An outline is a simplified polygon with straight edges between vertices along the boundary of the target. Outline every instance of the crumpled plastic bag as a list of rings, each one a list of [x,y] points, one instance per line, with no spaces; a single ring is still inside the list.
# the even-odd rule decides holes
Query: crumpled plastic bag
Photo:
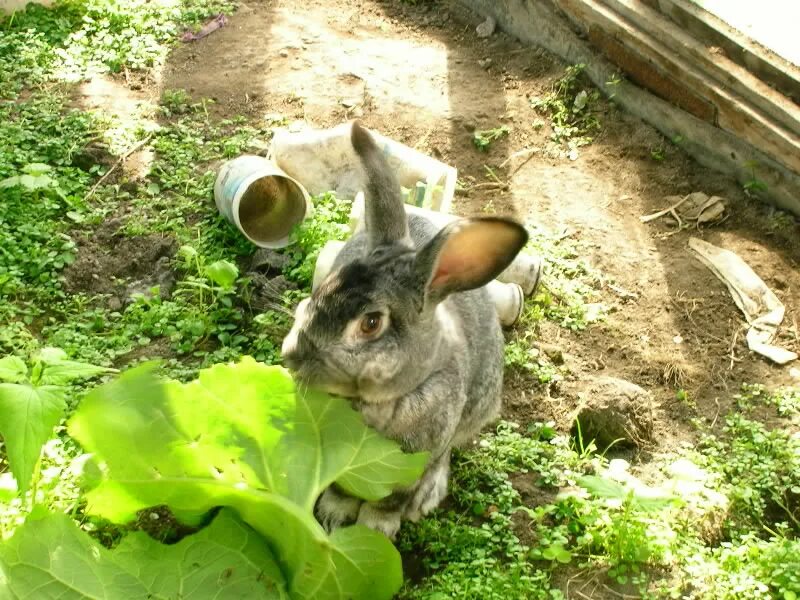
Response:
[[[778,364],[783,365],[798,358],[796,353],[771,344],[784,317],[785,307],[778,298],[743,260],[733,252],[716,246],[697,238],[690,238],[689,247],[697,254],[699,258],[728,288],[736,304],[743,313],[750,326],[746,338],[750,350],[766,357]]]

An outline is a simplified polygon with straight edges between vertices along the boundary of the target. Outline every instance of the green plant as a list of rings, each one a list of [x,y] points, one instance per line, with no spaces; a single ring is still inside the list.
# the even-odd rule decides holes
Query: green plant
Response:
[[[663,146],[656,146],[658,147],[651,148],[650,151],[651,158],[659,162],[664,160],[666,156],[665,150]]]
[[[768,191],[768,185],[757,177],[756,170],[759,166],[758,161],[754,160],[744,162],[744,167],[749,173],[749,177],[743,184],[744,191],[749,194],[756,194]]]
[[[143,508],[165,504],[185,523],[200,524],[202,515],[217,506],[230,507],[271,546],[287,578],[286,584],[292,598],[389,598],[401,584],[400,558],[386,537],[360,526],[339,529],[328,537],[312,515],[317,496],[333,482],[354,496],[375,501],[389,494],[395,486],[410,485],[419,476],[428,458],[425,454],[404,455],[397,446],[366,427],[361,418],[345,400],[313,392],[296,393],[291,377],[282,368],[263,366],[246,357],[236,364],[220,365],[201,371],[198,379],[186,384],[157,381],[148,364],[129,371],[116,380],[89,393],[69,422],[69,432],[95,459],[89,480],[96,484],[85,494],[90,512],[118,523],[128,522]]]
[[[645,575],[642,566],[652,561],[663,563],[669,556],[671,539],[674,535],[662,512],[680,502],[677,498],[649,488],[626,486],[606,476],[587,475],[579,478],[578,483],[595,497],[606,502],[611,510],[600,511],[585,533],[585,542],[591,547],[599,548],[607,556],[610,567],[609,575],[621,583],[627,583],[629,579],[639,584],[644,581],[640,575]]]
[[[111,371],[106,368],[68,360],[62,350],[54,348],[45,348],[33,356],[28,364],[19,357],[11,355],[0,359],[0,431],[4,439],[8,461],[20,493],[26,492],[33,480],[34,488],[33,502],[35,502],[35,487],[38,477],[37,472],[42,446],[53,435],[53,429],[63,417],[67,406],[66,399],[71,382],[90,378]]]
[[[721,437],[705,434],[699,445],[702,463],[705,468],[717,470],[724,476],[725,491],[731,500],[730,516],[725,525],[728,535],[735,535],[755,529],[759,530],[775,518],[773,514],[791,522],[796,531],[800,532],[800,519],[794,514],[800,506],[800,440],[783,430],[769,430],[763,425],[740,414],[732,414],[726,418]]]
[[[285,253],[291,258],[291,263],[283,270],[287,277],[304,288],[309,289],[312,281],[315,264],[321,250],[325,243],[332,240],[345,240],[351,233],[348,225],[352,201],[339,199],[334,193],[326,193],[314,198],[315,213],[311,218],[296,226],[291,235],[291,244]]]
[[[600,122],[595,115],[593,108],[599,100],[599,93],[596,89],[588,88],[582,81],[582,75],[585,65],[578,64],[567,67],[565,74],[554,83],[550,91],[545,97],[534,98],[531,102],[534,109],[549,116],[553,130],[552,137],[555,142],[571,142],[574,148],[591,143],[593,134],[601,128]]]
[[[205,106],[201,103],[192,104],[190,95],[185,90],[179,89],[174,90],[164,90],[162,93],[160,108],[162,114],[167,117],[178,115],[200,110]]]
[[[499,127],[487,130],[477,130],[473,132],[473,136],[472,138],[473,144],[480,152],[486,152],[493,142],[510,134],[510,128],[504,125]]]
[[[563,485],[574,485],[580,460],[567,448],[564,437],[557,435],[551,424],[536,423],[523,432],[514,423],[500,422],[493,433],[484,435],[474,449],[456,453],[453,459],[450,486],[451,501],[448,507],[415,525],[404,527],[401,531],[400,547],[408,554],[422,554],[428,578],[412,587],[408,585],[401,594],[402,598],[446,598],[538,600],[561,598],[559,590],[551,588],[549,572],[530,560],[544,560],[559,564],[566,559],[572,534],[565,529],[548,536],[553,527],[543,527],[535,532],[538,542],[533,548],[521,540],[520,513],[532,514],[546,510],[527,508],[510,475],[531,482],[542,492]],[[548,558],[544,559],[542,553],[549,548]]]
[[[160,544],[143,532],[128,534],[113,551],[102,547],[88,536],[66,515],[49,513],[39,507],[0,549],[0,596],[7,598],[71,597],[91,599],[112,598],[119,600],[142,598],[229,598],[288,599],[280,568],[266,542],[230,510],[222,510],[207,527],[173,545]]]
[[[509,342],[505,345],[504,352],[504,363],[506,367],[522,370],[532,375],[541,383],[548,383],[561,378],[556,368],[551,364],[545,360],[539,350],[531,347],[523,340],[517,339]]]

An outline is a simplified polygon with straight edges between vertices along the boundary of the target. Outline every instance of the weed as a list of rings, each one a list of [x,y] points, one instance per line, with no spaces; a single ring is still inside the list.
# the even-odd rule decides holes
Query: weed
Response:
[[[328,193],[315,197],[315,213],[312,218],[296,226],[291,235],[291,244],[284,253],[292,259],[285,271],[286,276],[304,288],[309,289],[312,281],[315,264],[319,254],[325,243],[331,240],[343,240],[350,235],[349,218],[352,202],[336,198],[336,194]]]
[[[687,390],[681,388],[681,389],[676,390],[675,395],[676,400],[686,407],[695,410],[697,406]]]
[[[798,225],[798,221],[796,217],[790,213],[771,206],[768,218],[768,226],[771,231],[776,232],[789,232]]]
[[[615,72],[610,79],[605,82],[606,87],[611,89],[606,91],[610,91],[609,95],[609,99],[613,100],[616,95],[616,91],[617,87],[624,81],[623,77],[620,72]]]
[[[759,161],[751,160],[744,163],[744,167],[749,173],[749,177],[743,184],[744,191],[749,195],[756,195],[759,193],[768,191],[768,185],[757,177],[756,170],[759,166]]]
[[[499,127],[487,130],[476,130],[473,134],[472,140],[475,147],[482,152],[487,152],[492,143],[505,136],[509,135],[510,131],[508,126],[503,125]]]
[[[527,372],[541,383],[544,384],[558,380],[562,378],[555,367],[547,361],[540,351],[530,346],[524,339],[512,340],[505,345],[504,356],[504,362],[506,367],[521,370]]]
[[[789,520],[796,531],[800,532],[800,520],[797,515],[800,510],[800,440],[781,430],[768,430],[763,425],[740,414],[733,414],[727,417],[720,437],[705,434],[699,446],[703,461],[700,465],[723,474],[725,491],[731,500],[730,516],[725,525],[726,535],[735,536],[753,530],[759,531],[777,519]]]
[[[417,552],[424,547],[423,562],[430,575],[417,586],[406,588],[400,597],[409,598],[454,597],[476,599],[535,599],[562,598],[560,592],[550,588],[548,571],[537,568],[529,559],[530,547],[520,541],[513,516],[520,508],[521,497],[511,482],[508,473],[530,474],[538,479],[538,485],[549,487],[574,479],[574,461],[564,445],[552,443],[554,433],[549,426],[538,424],[525,434],[520,433],[516,425],[504,422],[499,424],[495,434],[483,436],[477,449],[454,455],[451,488],[454,508],[401,530],[400,548],[408,552]]]
[[[549,117],[553,131],[552,138],[556,143],[571,143],[572,149],[592,143],[594,133],[601,129],[600,122],[595,115],[594,107],[599,100],[600,96],[598,91],[589,87],[582,82],[582,75],[585,65],[580,64],[567,67],[565,74],[555,82],[547,96],[533,99],[532,104],[533,108]]]
[[[660,162],[664,160],[666,156],[665,149],[663,146],[658,146],[650,149],[650,155],[653,160]]]

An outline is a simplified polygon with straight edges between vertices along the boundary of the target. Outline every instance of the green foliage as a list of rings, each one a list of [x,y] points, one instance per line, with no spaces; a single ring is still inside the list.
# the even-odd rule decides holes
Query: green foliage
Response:
[[[573,149],[591,143],[593,136],[601,127],[600,122],[595,115],[594,108],[600,97],[599,92],[583,82],[582,76],[585,65],[579,64],[567,67],[565,74],[554,83],[549,93],[545,97],[532,99],[533,108],[549,117],[551,121],[553,141],[561,143],[569,143]]]
[[[138,125],[113,133],[103,117],[72,109],[69,89],[60,84],[101,72],[129,71],[161,64],[183,30],[232,5],[224,0],[186,0],[176,3],[67,0],[50,10],[34,4],[0,21],[0,100],[0,129],[0,192],[0,355],[35,356],[43,345],[62,347],[70,359],[98,365],[132,364],[161,353],[170,377],[188,381],[207,366],[249,354],[266,363],[278,362],[280,341],[292,320],[291,309],[308,291],[318,251],[329,240],[348,236],[349,202],[326,194],[314,200],[317,215],[296,229],[285,276],[300,286],[261,312],[247,276],[238,271],[254,248],[217,213],[210,200],[217,164],[247,151],[253,139],[269,140],[270,126],[287,122],[280,114],[255,123],[242,118],[218,121],[208,107],[213,103],[180,90],[164,90],[157,114],[161,126],[145,131]],[[548,425],[537,424],[526,430],[504,423],[473,448],[455,453],[450,500],[430,517],[401,529],[401,547],[420,567],[422,579],[401,591],[404,598],[559,599],[555,583],[582,572],[626,582],[644,595],[713,599],[794,598],[798,592],[798,511],[796,439],[755,421],[765,410],[792,432],[800,413],[798,391],[745,388],[725,428],[686,453],[707,472],[704,481],[667,479],[671,492],[686,501],[678,510],[671,503],[648,510],[631,485],[610,480],[593,444],[575,444]],[[272,597],[288,572],[262,531],[267,515],[300,506],[283,494],[261,514],[262,473],[254,473],[259,448],[243,424],[234,426],[214,412],[204,421],[208,393],[199,381],[183,389],[199,395],[201,406],[153,417],[158,426],[208,424],[209,436],[165,448],[164,439],[152,449],[127,437],[100,474],[57,422],[87,391],[81,379],[45,384],[29,362],[10,357],[0,360],[0,385],[26,391],[42,416],[16,445],[9,434],[0,444],[0,534],[18,533],[0,548],[0,597],[25,595],[33,576],[60,595],[68,583],[86,597],[128,597],[114,586],[128,580],[135,596],[174,597],[179,586],[190,597]],[[602,315],[600,277],[586,266],[570,233],[534,230],[528,250],[545,257],[548,269],[538,296],[530,300],[505,352],[507,366],[548,387],[569,372],[569,365],[533,345],[544,328],[560,327],[579,332]],[[117,235],[167,235],[183,246],[171,265],[178,279],[171,298],[154,288],[110,308],[109,299],[65,292],[60,278],[78,253],[74,241],[111,216],[126,215]],[[142,502],[180,500],[177,512],[195,525],[209,502],[226,506],[208,525],[174,545],[162,545],[91,515],[77,482],[96,482],[102,509],[113,512],[109,496],[119,491],[126,520]],[[538,127],[549,121],[554,142],[574,153],[599,132],[600,99],[576,67],[571,67],[543,99],[534,99]],[[224,483],[248,476],[249,488],[230,493],[224,485],[177,483],[174,498],[161,496],[161,482],[117,480],[123,454],[138,460],[121,472],[151,475],[152,464],[173,468],[203,457],[191,467],[218,467]],[[150,173],[144,181],[102,184],[86,202],[87,191],[110,164],[97,158],[97,148],[117,152],[148,135],[155,154]],[[74,520],[116,550],[101,548],[64,518],[35,513],[22,525],[33,499]],[[331,540],[316,528],[307,508],[298,509],[298,529],[311,534],[310,554]],[[137,432],[145,431],[140,417],[152,404],[111,411],[115,433],[130,415]],[[13,475],[21,446],[25,472],[33,469],[33,493],[19,494]],[[13,411],[0,409],[0,428],[22,429],[17,394]],[[747,192],[764,191],[754,163],[744,163]],[[482,150],[507,133],[502,127],[477,134],[473,142]],[[370,572],[399,578],[397,571],[380,564]],[[792,225],[778,214],[770,223],[777,231]],[[165,400],[188,407],[188,391]],[[370,559],[394,553],[387,541]],[[335,538],[335,547],[355,552],[345,539]],[[654,161],[665,157],[660,146],[651,149]],[[55,400],[39,388],[59,387]],[[679,390],[680,401],[694,401]],[[254,419],[254,427],[273,421]]]
[[[540,351],[530,346],[522,339],[518,339],[506,343],[504,351],[504,363],[507,368],[519,369],[528,373],[537,379],[539,383],[546,384],[558,379],[561,377],[556,368],[547,361],[542,355]]]
[[[726,525],[729,534],[743,533],[749,530],[759,530],[777,517],[791,520],[800,533],[800,521],[793,515],[800,507],[800,439],[782,430],[769,430],[762,424],[739,414],[732,414],[726,418],[721,436],[705,435],[699,446],[704,462],[703,466],[717,470],[722,474],[726,483],[726,491],[732,502],[730,518]]]
[[[56,180],[47,173],[52,170],[49,165],[38,163],[33,163],[23,166],[23,175],[8,177],[0,182],[0,189],[19,186],[28,191],[37,192],[40,190],[51,190],[58,191],[58,184]]]
[[[610,567],[609,574],[622,584],[631,580],[640,584],[638,575],[644,574],[643,566],[650,562],[661,565],[669,558],[673,533],[670,527],[664,524],[664,510],[679,503],[677,498],[646,488],[636,488],[624,485],[605,476],[586,475],[577,482],[595,497],[604,500],[606,510],[594,510],[583,517],[586,526],[582,543],[606,556]]]
[[[83,192],[90,175],[72,165],[76,149],[89,138],[94,126],[93,120],[84,114],[66,111],[60,100],[39,98],[23,103],[0,103],[0,188],[3,192],[3,209],[0,216],[0,295],[23,294],[33,297],[59,293],[58,273],[75,259],[74,244],[66,232],[65,216],[74,221],[80,220],[83,209]]]
[[[264,540],[230,511],[222,510],[207,527],[173,545],[160,544],[142,532],[128,534],[114,550],[107,550],[92,540],[68,516],[35,511],[10,539],[0,546],[0,597],[11,600],[25,598],[82,598],[86,599],[191,598],[199,600],[221,598],[288,599],[280,569]]]
[[[510,131],[508,126],[503,125],[499,127],[487,130],[476,130],[473,134],[472,140],[475,147],[482,152],[487,152],[493,142],[505,136],[509,135]]]
[[[401,598],[457,598],[509,600],[562,598],[560,592],[549,587],[550,574],[529,560],[532,548],[520,540],[517,513],[525,507],[508,474],[531,481],[544,490],[575,483],[578,463],[575,456],[561,443],[550,425],[535,424],[524,434],[512,423],[501,422],[493,435],[485,435],[473,451],[457,453],[453,460],[450,487],[452,501],[449,508],[401,531],[401,549],[412,555],[421,555],[428,577],[413,587],[407,586]],[[561,553],[551,543],[550,552],[564,560],[567,551],[563,544]]]
[[[343,528],[327,537],[312,515],[318,495],[334,481],[352,495],[373,501],[388,495],[394,487],[413,484],[427,462],[426,454],[404,455],[396,445],[369,429],[345,400],[313,392],[296,394],[290,375],[280,367],[268,367],[246,358],[236,365],[217,365],[201,372],[198,380],[185,384],[156,381],[148,365],[126,372],[119,380],[90,392],[69,422],[69,431],[102,465],[104,470],[101,482],[85,495],[91,512],[121,524],[134,518],[138,510],[165,503],[183,521],[192,522],[216,506],[231,507],[271,545],[287,573],[289,590],[294,598],[389,598],[402,582],[399,556],[385,537],[362,526]]]
[[[758,178],[756,171],[760,166],[758,161],[754,160],[750,160],[745,162],[743,166],[748,173],[748,178],[743,184],[744,191],[749,195],[758,195],[768,190],[768,184],[762,180]]]
[[[290,265],[285,269],[285,273],[288,278],[305,288],[310,288],[316,261],[324,244],[331,240],[344,240],[350,235],[349,218],[352,202],[337,198],[333,192],[314,197],[314,214],[311,218],[296,226],[291,236],[291,242],[285,253],[292,259]]]
[[[105,72],[118,72],[124,69],[143,69],[163,63],[169,44],[173,43],[181,30],[180,24],[194,24],[211,14],[231,11],[233,3],[226,0],[195,0],[180,3],[152,2],[145,0],[133,0],[121,3],[104,0],[90,0],[79,2],[59,1],[51,11],[34,6],[0,21],[0,27],[24,39],[32,27],[36,27],[36,47],[41,53],[29,54],[25,74],[51,77],[67,81],[78,81],[91,74]],[[43,49],[49,48],[53,56],[47,56]]]
[[[91,378],[109,371],[105,368],[68,360],[64,352],[55,348],[44,348],[30,360],[30,366],[17,356],[6,356],[0,360],[0,432],[4,439],[8,461],[20,492],[27,491],[35,472],[43,444],[53,435],[53,429],[64,415],[68,390],[67,385],[73,381]]]
[[[747,534],[735,543],[724,542],[714,553],[720,567],[728,576],[717,579],[714,591],[715,597],[724,600],[731,600],[743,598],[778,598],[784,600],[796,600],[800,595],[800,541],[786,537],[785,533],[773,535],[769,540],[763,540],[752,534]]]

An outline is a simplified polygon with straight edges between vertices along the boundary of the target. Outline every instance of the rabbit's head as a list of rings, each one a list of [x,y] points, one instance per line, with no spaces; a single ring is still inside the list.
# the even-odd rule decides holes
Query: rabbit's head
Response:
[[[283,363],[293,371],[299,383],[370,403],[391,401],[419,387],[440,362],[440,347],[446,335],[450,341],[466,335],[461,329],[462,315],[443,301],[451,294],[477,288],[488,283],[507,267],[527,241],[526,229],[513,221],[497,218],[465,219],[452,223],[437,233],[426,221],[427,233],[411,236],[399,185],[385,158],[369,132],[354,122],[351,142],[363,162],[368,178],[365,212],[366,230],[352,238],[339,255],[344,257],[309,298],[298,305],[293,328],[282,344]]]

